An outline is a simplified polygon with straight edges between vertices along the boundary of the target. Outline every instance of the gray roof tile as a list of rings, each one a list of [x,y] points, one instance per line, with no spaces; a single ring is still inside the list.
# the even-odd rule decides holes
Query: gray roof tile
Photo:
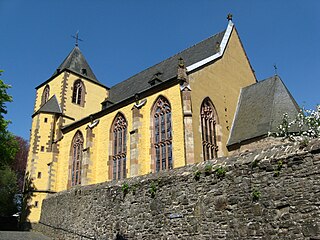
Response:
[[[186,67],[213,55],[219,51],[216,47],[217,43],[221,43],[222,39],[224,35],[225,31],[222,32],[210,37],[203,41],[161,62],[145,70],[114,86],[110,90],[110,97],[108,100],[114,103],[120,102],[123,100],[135,95],[135,94],[149,89],[156,85],[160,82],[164,82],[176,77],[177,74],[178,60],[181,56],[184,59]],[[156,74],[161,81],[156,81],[155,85],[150,84],[150,80],[152,80]]]
[[[75,46],[74,48],[65,59],[57,69],[54,73],[53,76],[54,76],[65,69],[68,69],[88,78],[89,78],[94,81],[99,83],[99,82],[93,72],[83,55],[79,48],[80,47]]]
[[[44,105],[40,107],[40,108],[35,114],[42,112],[49,113],[56,113],[61,114],[62,112],[56,97],[54,94]]]
[[[276,132],[279,125],[282,121],[284,112],[288,114],[289,118],[293,120],[299,112],[300,108],[282,81],[278,76],[274,76],[244,88],[241,91],[235,117],[227,146],[239,143],[243,141],[266,135],[269,132]]]

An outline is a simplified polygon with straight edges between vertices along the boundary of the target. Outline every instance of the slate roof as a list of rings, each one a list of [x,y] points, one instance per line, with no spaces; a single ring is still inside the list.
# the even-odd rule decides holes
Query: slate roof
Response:
[[[178,59],[181,57],[184,59],[186,66],[189,66],[204,59],[213,55],[220,50],[216,47],[218,42],[220,44],[224,35],[225,31],[222,32],[210,37],[203,41],[153,66],[141,72],[118,84],[112,87],[111,87],[108,101],[116,103],[135,95],[137,93],[150,89],[156,85],[151,85],[150,81],[156,77],[158,81],[155,83],[159,83],[167,81],[177,76]]]
[[[228,147],[234,144],[241,143],[241,142],[266,135],[270,132],[276,132],[279,125],[282,121],[284,113],[288,113],[290,119],[294,119],[299,112],[300,108],[282,81],[279,76],[274,76],[244,88],[241,91],[238,104],[229,139],[227,145]]]
[[[57,69],[52,76],[54,76],[65,69],[68,69],[81,75],[92,80],[93,81],[99,83],[99,82],[93,72],[83,55],[78,46],[75,46],[73,49]],[[82,69],[85,69],[86,73],[85,75],[82,71]]]
[[[38,113],[42,112],[47,113],[54,113],[61,114],[62,112],[56,97],[54,94],[44,105],[40,107],[40,108],[37,112],[33,114],[33,116],[37,114]]]

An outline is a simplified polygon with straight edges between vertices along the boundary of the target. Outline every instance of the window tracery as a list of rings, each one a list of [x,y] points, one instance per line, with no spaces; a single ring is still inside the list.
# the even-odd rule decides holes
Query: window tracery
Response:
[[[153,147],[155,166],[155,171],[158,172],[162,170],[169,169],[173,169],[172,148],[172,127],[171,112],[171,108],[170,104],[167,99],[163,97],[159,97],[155,103],[153,109]]]
[[[78,80],[74,82],[73,89],[72,99],[72,103],[83,106],[84,104],[84,96],[85,92],[84,89],[84,85],[82,81],[80,80]]]
[[[218,147],[217,146],[216,127],[217,115],[214,107],[212,103],[209,98],[206,98],[203,102],[201,106],[201,110],[200,114],[201,118],[202,142],[203,150],[203,155],[204,161],[209,160],[215,158],[217,158]]]
[[[81,179],[82,161],[82,157],[83,145],[84,141],[81,132],[78,131],[75,135],[72,142],[72,158],[71,177],[71,186],[73,186],[81,184]]]
[[[113,138],[112,140],[113,144],[112,165],[112,176],[113,180],[126,178],[126,153],[127,131],[127,122],[123,115],[122,114],[118,114],[115,119],[112,128]]]
[[[41,105],[44,105],[49,99],[50,93],[50,89],[49,85],[46,85],[43,91]]]

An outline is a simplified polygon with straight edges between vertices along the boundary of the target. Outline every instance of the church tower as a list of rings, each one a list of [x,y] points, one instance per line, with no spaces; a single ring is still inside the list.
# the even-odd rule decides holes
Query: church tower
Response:
[[[101,110],[101,102],[107,98],[109,88],[100,83],[97,79],[89,65],[84,57],[77,44],[48,80],[36,87],[36,96],[34,108],[34,112],[32,116],[32,125],[30,135],[30,146],[27,167],[27,172],[35,187],[31,201],[29,204],[31,212],[28,218],[30,222],[39,222],[42,200],[49,194],[55,192],[55,180],[56,165],[59,155],[59,144],[63,136],[61,128],[93,113]]]

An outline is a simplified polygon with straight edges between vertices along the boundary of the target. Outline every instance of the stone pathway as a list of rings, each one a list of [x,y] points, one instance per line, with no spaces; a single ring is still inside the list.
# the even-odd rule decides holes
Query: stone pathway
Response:
[[[45,236],[42,234],[38,232],[17,231],[0,231],[0,240],[50,240],[50,238]]]

